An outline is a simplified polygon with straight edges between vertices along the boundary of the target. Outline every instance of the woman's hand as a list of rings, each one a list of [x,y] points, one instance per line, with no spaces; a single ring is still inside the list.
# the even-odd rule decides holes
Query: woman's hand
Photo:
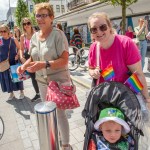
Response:
[[[44,62],[40,61],[36,61],[34,62],[30,62],[30,66],[26,68],[28,69],[26,69],[27,71],[32,73],[42,69],[45,68],[45,62],[43,61]]]
[[[24,66],[22,65],[23,66],[19,66],[17,69],[17,74],[21,75],[19,74],[21,74],[26,70]]]
[[[99,72],[100,69],[99,68],[95,68],[95,69],[90,71],[90,73],[91,77],[95,79],[99,79],[100,75],[100,70]]]
[[[26,59],[24,57],[20,57],[20,59],[23,65],[26,61]]]

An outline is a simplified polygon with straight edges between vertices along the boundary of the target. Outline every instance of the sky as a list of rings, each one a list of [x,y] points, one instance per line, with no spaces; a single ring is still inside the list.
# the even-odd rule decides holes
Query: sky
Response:
[[[9,0],[0,0],[0,22],[2,20],[6,20],[6,16],[9,6]],[[10,0],[10,5],[11,7],[15,7],[17,2],[17,0]]]

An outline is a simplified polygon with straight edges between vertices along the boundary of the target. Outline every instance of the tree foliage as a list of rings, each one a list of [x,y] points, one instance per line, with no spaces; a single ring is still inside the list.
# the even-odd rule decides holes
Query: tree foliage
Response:
[[[102,2],[106,2],[115,6],[121,6],[122,8],[122,26],[123,34],[125,34],[126,24],[126,8],[132,4],[137,2],[139,0],[99,0]]]
[[[29,14],[31,20],[34,26],[37,26],[37,24],[34,13],[33,12]]]
[[[33,0],[33,1],[35,4],[43,2],[49,2],[49,0]]]
[[[18,0],[17,3],[17,5],[15,13],[16,22],[17,26],[19,26],[20,28],[21,24],[22,18],[27,17],[29,17],[29,13],[27,4],[22,0]]]

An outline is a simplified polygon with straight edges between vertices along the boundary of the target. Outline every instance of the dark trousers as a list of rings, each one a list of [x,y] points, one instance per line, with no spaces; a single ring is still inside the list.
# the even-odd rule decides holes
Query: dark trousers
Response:
[[[39,93],[39,88],[37,82],[35,78],[35,73],[29,73],[32,81],[32,84],[36,93]]]

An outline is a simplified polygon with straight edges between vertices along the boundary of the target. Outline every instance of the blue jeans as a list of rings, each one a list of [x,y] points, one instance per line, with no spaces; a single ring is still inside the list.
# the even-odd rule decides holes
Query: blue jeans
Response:
[[[139,46],[141,57],[142,65],[142,69],[143,69],[145,64],[145,60],[147,49],[147,41],[145,40],[141,41],[139,41]]]

